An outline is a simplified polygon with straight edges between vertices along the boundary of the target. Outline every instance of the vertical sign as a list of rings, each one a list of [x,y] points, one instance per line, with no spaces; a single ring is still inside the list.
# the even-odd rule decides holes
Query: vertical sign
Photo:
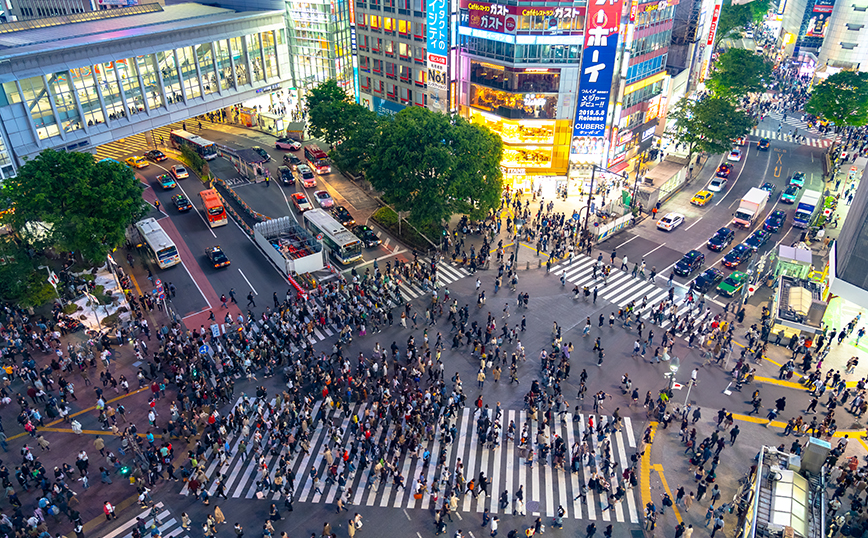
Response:
[[[702,51],[702,58],[701,69],[699,73],[699,81],[702,82],[706,79],[711,62],[711,58],[714,50],[714,44],[719,21],[719,17],[721,10],[722,0],[716,0],[709,26],[708,36]]]
[[[709,46],[713,45],[716,34],[717,27],[721,8],[721,4],[716,4],[714,8],[713,14],[711,19],[707,44]]]
[[[587,7],[585,43],[582,53],[578,100],[576,110],[573,135],[574,139],[573,145],[587,146],[590,141],[575,141],[575,137],[602,138],[605,130],[607,113],[610,97],[619,37],[618,33],[622,8],[622,0],[597,0]]]
[[[445,113],[447,108],[446,96],[448,83],[448,71],[447,67],[448,59],[448,31],[447,0],[427,0],[426,6],[427,10],[427,66],[428,108],[436,111]]]

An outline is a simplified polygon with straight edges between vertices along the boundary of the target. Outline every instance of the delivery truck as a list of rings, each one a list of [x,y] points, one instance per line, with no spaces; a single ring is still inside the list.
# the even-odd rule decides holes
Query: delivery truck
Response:
[[[802,195],[797,207],[794,217],[793,226],[801,228],[808,228],[811,224],[818,209],[820,207],[821,193],[815,190],[806,190]]]
[[[749,228],[761,215],[766,206],[769,196],[769,192],[755,187],[750,189],[741,201],[737,211],[734,213],[733,224]]]

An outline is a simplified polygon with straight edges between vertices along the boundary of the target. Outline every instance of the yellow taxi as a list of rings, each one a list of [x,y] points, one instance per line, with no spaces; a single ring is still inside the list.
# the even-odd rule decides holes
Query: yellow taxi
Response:
[[[144,168],[149,166],[149,162],[145,158],[141,156],[133,156],[125,159],[125,163],[130,166],[134,168],[139,169]]]
[[[703,206],[707,204],[713,197],[713,193],[707,190],[703,190],[698,192],[694,195],[690,201],[694,205],[699,206]]]

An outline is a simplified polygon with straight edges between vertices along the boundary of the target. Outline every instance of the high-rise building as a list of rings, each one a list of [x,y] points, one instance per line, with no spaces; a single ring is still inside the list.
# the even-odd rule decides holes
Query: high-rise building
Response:
[[[825,66],[842,69],[864,71],[868,71],[868,0],[860,0],[837,6],[830,17],[827,36],[823,41],[819,54],[818,64],[821,68]]]
[[[822,46],[828,30],[830,20],[834,11],[842,6],[836,6],[835,0],[786,0],[782,20],[782,27],[786,43],[794,48],[785,52],[794,56],[799,56],[801,52],[817,53]]]

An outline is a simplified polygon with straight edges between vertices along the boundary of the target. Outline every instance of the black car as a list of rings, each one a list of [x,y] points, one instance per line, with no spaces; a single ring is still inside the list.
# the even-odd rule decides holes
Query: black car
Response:
[[[286,154],[283,158],[283,162],[287,165],[293,170],[297,169],[298,165],[303,164],[300,158],[293,154]]]
[[[216,268],[224,267],[230,265],[231,262],[219,246],[214,246],[206,249],[205,253],[207,257],[213,265],[215,269]]]
[[[332,214],[335,219],[345,227],[352,227],[355,223],[355,221],[351,215],[345,207],[341,206],[335,206],[332,210]]]
[[[710,250],[719,252],[725,249],[734,239],[734,231],[727,228],[722,228],[717,231],[713,237],[708,240],[707,246]]]
[[[754,252],[754,251],[750,246],[743,244],[739,244],[723,257],[723,264],[729,268],[736,268],[741,264],[750,260]]]
[[[179,212],[185,212],[191,210],[193,207],[187,197],[183,194],[178,194],[172,197],[173,203]]]
[[[766,182],[761,185],[760,189],[765,191],[769,193],[769,199],[771,200],[775,193],[777,188],[774,183],[770,182]]]
[[[251,149],[255,151],[257,153],[263,158],[265,162],[269,162],[271,159],[271,157],[266,150],[259,146],[253,146]]]
[[[705,260],[705,255],[697,250],[691,250],[683,256],[681,260],[678,261],[674,267],[674,273],[680,276],[687,276],[702,266]]]
[[[369,248],[377,246],[381,244],[381,240],[377,236],[375,232],[369,227],[365,225],[358,225],[352,228],[353,234],[359,238],[364,244],[366,248]]]
[[[758,141],[757,146],[758,150],[761,150],[766,151],[769,149],[770,145],[770,140],[767,138],[763,138]]]
[[[295,185],[295,177],[289,167],[285,166],[278,166],[278,175],[283,185],[290,186]]]
[[[766,219],[764,225],[764,229],[770,232],[774,233],[779,231],[783,224],[786,218],[786,212],[782,210],[776,210]]]
[[[707,269],[694,280],[693,283],[694,288],[700,293],[705,293],[714,288],[719,282],[723,280],[724,274],[721,270],[712,267]]]
[[[755,250],[758,250],[761,246],[765,244],[771,236],[771,233],[768,231],[760,229],[752,233],[743,243]]]
[[[167,157],[162,151],[154,149],[149,151],[145,153],[145,157],[150,160],[154,162],[161,162],[167,160]]]

